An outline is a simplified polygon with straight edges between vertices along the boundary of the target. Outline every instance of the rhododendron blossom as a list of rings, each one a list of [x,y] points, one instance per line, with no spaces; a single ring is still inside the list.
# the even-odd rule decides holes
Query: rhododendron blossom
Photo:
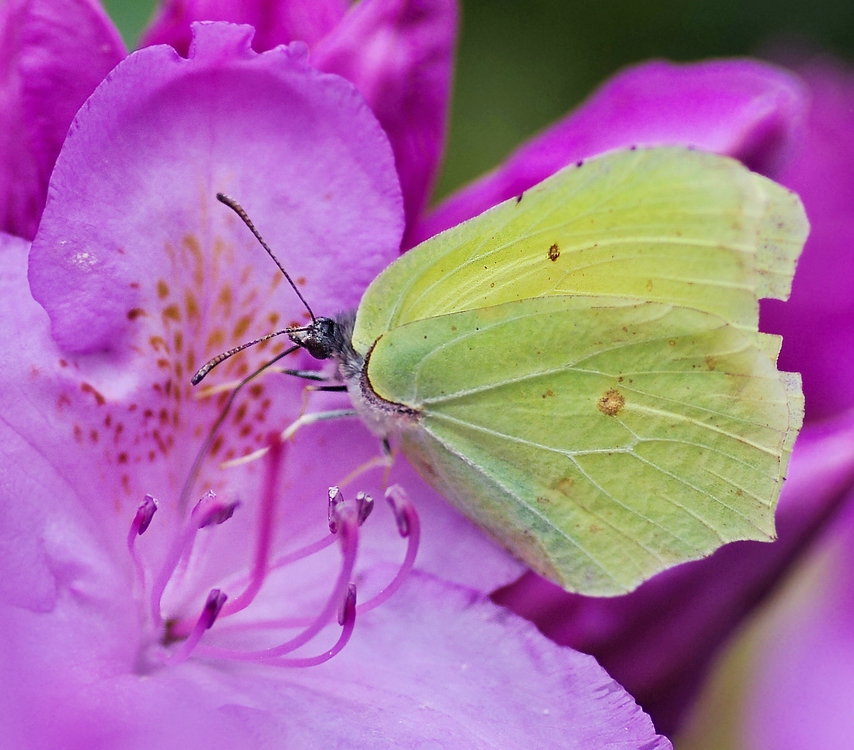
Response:
[[[785,575],[849,497],[854,469],[850,399],[846,195],[846,95],[833,70],[816,68],[803,78],[752,60],[642,64],[613,77],[580,108],[511,155],[503,165],[427,212],[425,206],[443,150],[457,13],[454,0],[276,0],[166,0],[130,58],[97,0],[10,0],[0,8],[4,63],[0,148],[0,312],[5,339],[0,352],[0,572],[0,736],[13,747],[402,747],[669,747],[632,700],[591,658],[548,640],[485,594],[533,620],[553,641],[591,652],[669,734],[678,728],[718,647]],[[510,587],[523,568],[449,507],[399,459],[388,470],[376,440],[353,419],[309,424],[283,443],[280,436],[302,414],[349,407],[341,394],[305,391],[305,383],[278,370],[317,366],[301,352],[276,362],[236,391],[234,387],[284,351],[276,338],[225,362],[196,389],[189,378],[211,356],[290,324],[306,322],[307,312],[243,224],[214,197],[224,191],[242,204],[319,316],[355,307],[366,285],[403,249],[528,188],[566,164],[617,147],[674,143],[729,154],[801,193],[814,227],[788,303],[763,305],[763,326],[785,335],[780,366],[804,372],[808,422],[793,455],[777,519],[780,540],[774,544],[740,543],[656,577],[629,596],[604,600],[568,595],[530,573]],[[749,717],[751,735],[773,745],[788,695],[756,685],[765,702]],[[794,638],[798,664],[808,664],[812,640]],[[779,674],[770,649],[762,674]]]
[[[20,747],[395,747],[434,742],[446,747],[626,746],[668,747],[633,701],[591,658],[553,644],[519,618],[489,602],[483,594],[519,575],[521,566],[443,502],[402,461],[382,466],[377,440],[354,420],[316,423],[282,443],[280,431],[305,411],[340,408],[343,394],[305,391],[300,380],[268,368],[249,381],[226,410],[236,384],[283,350],[276,339],[225,361],[198,390],[189,377],[208,358],[236,343],[306,319],[307,312],[238,218],[215,199],[219,191],[238,197],[313,307],[333,312],[354,306],[366,285],[399,251],[405,219],[393,150],[365,100],[346,79],[314,71],[300,42],[259,54],[250,48],[251,27],[212,23],[198,25],[186,59],[165,45],[148,47],[124,59],[86,102],[73,123],[57,160],[35,240],[0,236],[3,331],[0,439],[5,460],[0,477],[1,583],[0,716],[4,740]],[[307,366],[298,353],[276,365]],[[259,461],[232,460],[266,447]]]

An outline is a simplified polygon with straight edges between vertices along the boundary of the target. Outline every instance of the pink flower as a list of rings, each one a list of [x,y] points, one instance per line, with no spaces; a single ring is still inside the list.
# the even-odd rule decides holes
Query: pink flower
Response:
[[[297,379],[269,373],[248,385],[228,412],[196,476],[192,464],[228,398],[228,391],[194,392],[187,380],[199,363],[233,343],[307,316],[247,230],[214,196],[220,190],[239,198],[313,306],[332,311],[354,306],[366,285],[398,252],[405,218],[392,148],[366,102],[346,80],[311,69],[300,42],[258,55],[250,49],[250,27],[199,24],[186,60],[166,46],[151,46],[124,59],[95,91],[74,119],[52,174],[35,241],[0,235],[0,307],[6,339],[0,351],[0,440],[5,461],[0,472],[0,629],[0,737],[17,748],[399,747],[436,744],[446,747],[668,746],[626,693],[589,657],[552,644],[519,618],[487,601],[483,593],[516,577],[520,566],[447,506],[400,461],[392,470],[394,507],[382,503],[365,523],[360,488],[381,499],[381,470],[346,476],[377,454],[376,441],[358,424],[344,421],[307,426],[285,447],[267,436],[300,415],[303,393]],[[239,379],[279,350],[272,346],[223,363],[213,384]],[[417,568],[392,598],[372,610],[360,609],[394,580],[402,561],[410,562],[421,516]],[[268,458],[224,469],[219,462],[267,445]],[[315,393],[311,408],[343,406],[338,394]]]
[[[184,56],[188,52],[193,21],[218,20],[250,24],[256,28],[253,47],[258,53],[297,39],[309,44],[312,67],[341,75],[356,85],[373,110],[391,141],[403,194],[405,214],[410,224],[423,210],[437,174],[445,138],[457,19],[455,0],[369,0],[349,9],[343,0],[238,0],[165,0],[141,45],[170,44]],[[2,89],[5,143],[0,139],[0,157],[6,165],[0,189],[6,208],[0,229],[32,240],[42,211],[51,170],[73,116],[101,80],[126,54],[118,34],[96,0],[11,0],[0,9],[7,77]]]

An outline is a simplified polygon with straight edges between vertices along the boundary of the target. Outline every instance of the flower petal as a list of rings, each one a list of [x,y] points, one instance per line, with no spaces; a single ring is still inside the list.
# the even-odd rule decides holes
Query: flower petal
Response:
[[[812,96],[808,118],[797,151],[778,179],[801,196],[811,222],[811,233],[799,262],[789,302],[763,301],[761,315],[763,330],[783,334],[783,345],[779,362],[781,369],[801,372],[803,378],[807,420],[818,420],[830,417],[854,406],[854,218],[851,211],[854,193],[854,76],[850,70],[829,61],[815,64],[802,71]]]
[[[557,642],[593,654],[618,681],[625,686],[652,715],[658,728],[668,734],[675,732],[716,651],[745,616],[791,568],[842,503],[854,479],[854,411],[833,424],[805,428],[796,444],[777,512],[778,538],[771,546],[753,541],[730,544],[706,559],[676,567],[648,581],[629,595],[612,599],[594,599],[566,593],[531,574],[497,596],[497,600],[534,621],[542,631]]]
[[[125,746],[142,750],[181,746],[191,750],[234,747],[366,748],[433,747],[470,750],[584,747],[665,750],[671,747],[627,694],[590,657],[554,645],[525,622],[472,593],[421,575],[413,577],[392,601],[360,618],[350,644],[330,662],[310,669],[291,670],[261,665],[219,664],[196,660],[145,675],[115,673],[104,659],[88,661],[89,669],[101,668],[101,674],[62,669],[67,660],[56,661],[61,648],[75,648],[77,656],[90,660],[93,643],[66,642],[62,622],[84,623],[95,618],[67,598],[55,615],[28,615],[0,608],[5,629],[0,664],[8,686],[16,688],[8,702],[24,707],[6,727],[23,738],[22,748]],[[47,679],[46,668],[52,662],[59,678]]]
[[[810,567],[804,567],[783,593],[781,600],[763,624],[751,661],[752,669],[747,686],[751,699],[743,704],[745,732],[750,747],[759,750],[806,750],[819,747],[825,750],[844,750],[850,746],[854,723],[854,691],[850,680],[854,669],[854,629],[851,625],[854,612],[854,528],[854,497],[849,497],[848,511],[816,551]]]
[[[805,94],[797,78],[781,69],[752,61],[729,60],[680,65],[659,61],[632,67],[608,81],[577,110],[516,151],[503,165],[443,202],[413,233],[414,239],[423,240],[533,186],[567,164],[615,148],[637,145],[679,144],[733,156],[754,169],[768,174],[780,167],[798,129],[805,105]]]
[[[266,296],[283,280],[243,225],[214,198],[218,190],[229,193],[243,204],[311,303],[329,313],[355,305],[365,287],[396,253],[402,226],[399,190],[388,142],[361,97],[344,79],[315,73],[307,67],[302,45],[257,55],[248,48],[252,29],[221,24],[200,24],[190,60],[181,59],[168,47],[147,48],[129,57],[94,96],[74,124],[51,181],[51,197],[31,253],[30,280],[34,295],[50,314],[54,337],[65,351],[80,353],[106,350],[117,353],[145,344],[165,319],[202,317],[210,324],[243,297]],[[285,293],[276,318],[283,323],[307,317],[294,295]],[[211,289],[211,279],[235,251],[238,246],[235,274]],[[230,338],[198,353],[198,364],[225,344],[240,343]],[[245,340],[254,332],[235,315],[231,319]],[[170,289],[179,268],[189,279]],[[259,335],[272,329],[269,320],[259,328]]]
[[[0,5],[0,66],[4,77],[0,85],[0,206],[4,207],[0,220],[0,230],[33,239],[45,203],[48,180],[68,128],[76,112],[102,79],[127,53],[116,30],[96,0],[9,0]]]
[[[170,44],[183,56],[187,55],[192,40],[191,25],[197,21],[223,21],[252,25],[256,30],[252,48],[259,52],[267,51],[276,46],[297,40],[313,45],[333,28],[346,12],[347,4],[342,0],[252,0],[162,0],[154,20],[140,40],[140,47],[162,44]]]
[[[365,0],[355,6],[335,29],[312,50],[311,61],[319,69],[339,74],[352,81],[366,98],[391,139],[404,196],[405,211],[408,223],[414,222],[424,208],[434,183],[445,141],[457,21],[456,0]]]
[[[414,575],[390,602],[359,620],[353,638],[341,654],[323,666],[301,673],[302,691],[271,682],[257,691],[265,691],[269,700],[288,707],[288,718],[280,723],[294,747],[343,746],[354,748],[440,747],[473,749],[500,748],[630,747],[669,748],[671,743],[659,736],[628,695],[589,657],[553,645],[528,624],[470,592],[422,575]],[[324,727],[323,743],[317,743],[318,727]],[[245,675],[246,684],[257,679],[257,673]]]

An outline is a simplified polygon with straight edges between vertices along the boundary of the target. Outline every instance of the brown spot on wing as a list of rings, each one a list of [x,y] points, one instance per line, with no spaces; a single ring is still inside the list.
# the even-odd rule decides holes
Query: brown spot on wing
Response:
[[[560,251],[556,242],[549,247],[548,254],[549,259],[553,262],[557,261],[560,256]]]
[[[614,416],[622,410],[625,404],[625,398],[618,390],[611,388],[597,401],[597,408],[604,414],[610,416]]]

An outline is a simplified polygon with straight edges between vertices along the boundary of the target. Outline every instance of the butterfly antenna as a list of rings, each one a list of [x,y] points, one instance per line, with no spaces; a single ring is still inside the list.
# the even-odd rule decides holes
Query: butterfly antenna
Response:
[[[240,204],[230,197],[222,193],[216,193],[217,200],[232,209],[241,219],[254,235],[276,264],[308,312],[313,322],[316,321],[315,315],[301,293],[298,288],[274,253],[264,240],[245,211]]]
[[[198,385],[211,370],[224,361],[238,353],[250,347],[280,335],[298,331],[305,330],[305,327],[289,327],[264,336],[249,342],[247,342],[217,355],[200,368],[193,376],[191,380],[192,385]]]

